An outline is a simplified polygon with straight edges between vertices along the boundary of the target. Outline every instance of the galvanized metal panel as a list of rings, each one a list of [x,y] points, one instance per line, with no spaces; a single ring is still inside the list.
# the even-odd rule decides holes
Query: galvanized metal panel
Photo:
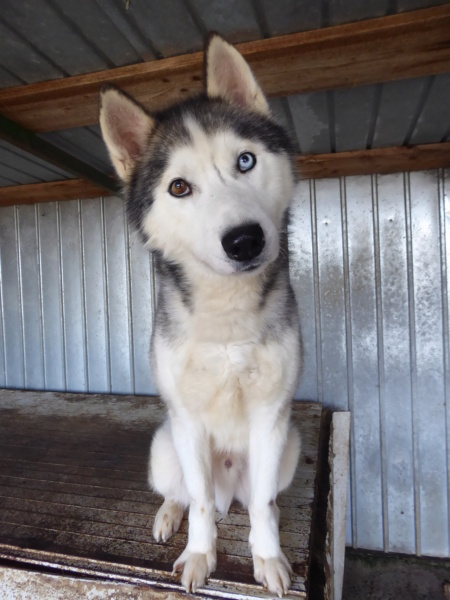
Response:
[[[43,2],[37,3],[31,1],[18,3],[6,2],[2,3],[2,20],[6,25],[31,46],[39,50],[40,58],[44,55],[55,70],[59,71],[59,75],[76,74],[81,73],[80,66],[81,58],[90,65],[92,71],[107,69],[110,65],[95,47],[95,42],[87,42],[83,35],[60,13],[58,5],[51,0],[47,0]],[[77,6],[80,11],[87,8],[87,2],[78,1]],[[11,50],[8,43],[9,35],[4,41],[7,50]],[[11,71],[17,72],[12,65]]]
[[[39,241],[39,254],[35,268],[40,272],[42,312],[42,320],[44,359],[44,389],[51,390],[66,390],[66,382],[65,338],[63,301],[62,290],[63,282],[62,275],[61,232],[60,213],[58,204],[54,202],[41,204],[37,208],[37,221]]]
[[[62,150],[76,157],[103,172],[110,173],[112,169],[105,145],[101,137],[98,127],[83,127],[42,134],[39,136]]]
[[[72,29],[77,32],[83,45],[92,48],[97,54],[103,58],[110,68],[141,62],[145,56],[149,59],[155,56],[149,56],[147,52],[139,52],[133,43],[135,36],[127,25],[127,19],[123,17],[120,11],[120,7],[124,2],[116,4],[112,2],[82,0],[77,2],[59,2],[56,6],[52,1],[53,7],[57,9],[58,20],[62,21]],[[130,37],[126,35],[131,33]]]
[[[396,8],[398,12],[403,12],[410,11],[437,5],[447,4],[449,0],[396,0]]]
[[[447,428],[449,417],[445,404],[449,376],[448,351],[448,214],[444,217],[444,183],[438,184],[436,172],[412,174],[411,186],[405,188],[402,174],[376,177],[371,189],[370,178],[347,178],[340,191],[337,179],[318,189],[317,182],[310,187],[313,216],[310,232],[305,227],[308,189],[305,181],[301,184],[294,210],[290,237],[294,279],[302,323],[307,323],[307,332],[311,334],[310,302],[302,302],[302,295],[311,298],[311,285],[301,272],[317,264],[315,284],[318,294],[316,321],[319,325],[317,343],[322,352],[318,354],[318,396],[327,404],[346,403],[348,398],[353,414],[352,447],[352,532],[347,533],[347,542],[359,547],[448,556],[448,458],[450,451]],[[335,223],[340,221],[338,198],[342,193],[343,233]],[[316,255],[312,260],[308,253],[310,235]],[[331,369],[336,374],[334,386],[329,385]],[[334,233],[326,235],[324,229],[334,224]],[[308,391],[312,391],[309,372],[306,377]],[[348,377],[348,394],[344,381]],[[306,351],[306,362],[312,354]]]
[[[445,394],[442,309],[442,299],[439,226],[439,200],[436,173],[408,174],[406,192],[408,233],[411,237],[409,265],[414,303],[414,327],[416,370],[412,373],[416,380],[417,394],[413,408],[413,417],[419,463],[420,503],[418,507],[420,518],[420,550],[422,554],[434,556],[449,556],[449,515],[447,489],[442,483],[447,477],[447,451],[445,447],[446,427]]]
[[[9,76],[7,80],[0,81],[1,87],[6,87],[10,85],[10,77],[13,76],[25,83],[32,83],[62,77],[64,74],[63,70],[56,65],[51,63],[39,48],[32,44],[27,35],[23,36],[10,24],[0,18],[0,55],[2,58],[2,66],[6,69]],[[6,6],[6,2],[2,2],[2,15]]]
[[[6,182],[5,185],[27,184],[37,182],[36,178],[30,175],[25,171],[18,168],[9,166],[1,161],[0,157],[0,171],[2,179]]]
[[[417,78],[419,79],[404,80],[396,82],[391,82],[383,84],[381,88],[381,94],[379,108],[377,113],[372,146],[376,148],[386,146],[400,146],[404,144],[409,130],[417,118],[418,104],[423,93],[424,88],[428,82],[428,78]],[[438,141],[438,137],[433,141]]]
[[[410,351],[407,249],[404,204],[404,174],[395,174],[377,177],[377,204],[376,208],[378,225],[379,283],[380,292],[382,340],[380,367],[383,376],[380,380],[380,395],[383,399],[383,424],[385,435],[385,493],[386,511],[385,518],[388,525],[385,531],[385,550],[396,552],[415,552],[415,488],[412,408],[411,395],[411,356]]]
[[[267,34],[271,36],[283,35],[307,30],[316,29],[322,26],[322,7],[320,2],[312,2],[309,0],[278,0],[274,2],[271,0],[259,0],[259,5],[263,14],[266,25]]]
[[[0,387],[6,387],[6,345],[4,329],[5,316],[4,303],[3,294],[4,296],[3,287],[2,260],[2,248],[1,237],[0,240]],[[1,233],[1,227],[0,230]]]
[[[315,184],[305,180],[298,183],[292,210],[289,231],[289,243],[290,275],[300,310],[303,352],[303,371],[296,397],[314,399],[319,397],[318,388],[318,370],[321,365],[321,356],[318,352],[318,339],[320,339],[320,325],[318,309],[317,271],[315,247],[316,239],[314,234],[315,224],[314,208],[311,201],[311,187]]]
[[[450,513],[450,309],[449,305],[450,301],[450,279],[449,275],[450,257],[450,169],[444,172],[440,182],[439,190],[440,200],[440,228],[441,250],[442,295],[443,309],[443,330],[445,395],[444,400],[446,408],[447,452],[447,484],[449,515]]]
[[[89,392],[100,392],[110,389],[109,333],[107,310],[106,291],[105,256],[105,243],[102,200],[94,199],[81,202],[82,245],[83,257],[84,315],[86,327],[87,388]]]
[[[87,368],[86,329],[84,306],[84,287],[83,272],[84,268],[81,241],[81,210],[79,201],[64,202],[59,204],[60,222],[61,283],[63,313],[63,332],[64,344],[66,391],[87,391]]]
[[[298,152],[298,142],[295,130],[295,126],[293,118],[287,98],[274,98],[269,100],[269,104],[272,115],[275,120],[286,129],[289,134],[291,141]]]
[[[108,26],[105,22],[105,26],[102,30],[103,36],[112,36],[113,42],[118,34],[124,37],[126,41],[140,58],[136,62],[152,60],[156,58],[156,54],[155,50],[152,46],[151,41],[144,37],[134,26],[134,19],[128,18],[128,11],[123,2],[113,2],[110,0],[95,0],[97,4],[112,23]],[[127,50],[126,55],[130,56],[130,50]],[[109,43],[103,49],[110,48]],[[108,31],[112,32],[109,35]]]
[[[3,388],[6,386],[6,371],[5,354],[4,352],[5,348],[3,330],[3,322],[2,315],[3,311],[2,307],[1,296],[0,297],[0,387]],[[1,279],[0,282],[1,284]]]
[[[42,310],[40,272],[36,269],[37,257],[39,252],[36,216],[37,206],[29,205],[17,207],[18,263],[19,279],[21,286],[21,299],[23,326],[24,361],[25,381],[25,387],[31,389],[42,389],[44,385],[43,350],[42,325]]]
[[[375,117],[374,113],[377,90],[377,86],[362,86],[354,89],[338,90],[334,91],[332,95],[334,100],[335,138],[335,149],[337,152],[344,151],[364,149],[368,146],[371,122]]]
[[[392,3],[388,0],[365,0],[363,3],[358,0],[328,0],[323,4],[325,14],[324,25],[328,26],[385,16],[388,12]]]
[[[373,218],[373,206],[374,198],[371,177],[348,178],[342,190],[344,267],[344,288],[346,304],[347,353],[347,369],[349,385],[349,407],[352,412],[353,428],[352,474],[354,483],[353,496],[353,517],[355,525],[353,543],[360,547],[381,550],[383,546],[383,478],[382,474],[383,438],[380,416],[382,406],[380,395],[380,375],[378,361],[382,341],[378,327],[379,303],[377,284],[377,262],[375,258],[376,243],[373,236],[378,227]]]
[[[3,330],[5,348],[4,352],[6,369],[5,383],[7,387],[20,389],[25,387],[23,332],[22,298],[19,265],[18,238],[17,233],[17,207],[8,207],[1,210],[0,227],[2,286]]]
[[[22,79],[9,72],[4,66],[0,66],[0,88],[7,87],[13,87],[25,84],[27,82]]]
[[[304,154],[326,153],[331,151],[330,136],[330,125],[328,109],[327,93],[320,93],[315,93],[292,96],[288,97],[288,103],[293,119],[300,150]]]
[[[409,142],[412,144],[423,144],[441,141],[450,128],[450,74],[444,74],[433,78],[431,88],[417,122],[416,126]]]
[[[348,391],[346,323],[346,311],[343,281],[344,277],[341,204],[339,180],[331,179],[329,180],[317,180],[314,185],[313,209],[315,217],[316,241],[317,245],[314,249],[318,256],[318,269],[317,274],[318,282],[320,330],[321,335],[319,340],[322,368],[319,374],[319,401],[323,401],[328,406],[342,410],[348,410]]]
[[[0,363],[5,363],[4,384],[9,387],[110,392],[112,386],[122,392],[155,393],[149,359],[149,349],[155,303],[155,286],[151,257],[135,234],[129,238],[121,200],[108,198],[75,202],[41,204],[34,207],[4,208],[0,211],[2,250],[2,288],[1,303],[5,332],[0,328]],[[22,267],[26,268],[26,282],[22,276]],[[14,237],[17,225],[18,242]],[[25,367],[22,358],[28,358]]]
[[[144,246],[140,237],[136,231],[128,231],[128,252],[127,256],[130,282],[130,317],[132,332],[133,346],[132,350],[133,356],[135,393],[140,394],[156,393],[156,388],[153,381],[150,363],[150,342],[155,308],[156,304],[154,280],[151,254]]]
[[[232,43],[235,43],[262,38],[262,33],[258,19],[258,15],[255,11],[256,4],[248,0],[230,0],[226,2],[222,0],[191,0],[186,3],[191,10],[195,10],[196,15],[201,19],[200,31],[217,31]]]
[[[143,0],[132,0],[129,4],[127,9],[124,4],[120,4],[122,13],[144,40],[148,40],[151,48],[155,50],[158,57],[175,55],[202,49],[203,45],[203,34],[207,32],[202,30],[201,16],[196,14],[189,5],[181,0],[170,0],[170,2],[147,2]]]
[[[17,182],[12,179],[8,179],[0,175],[0,187],[5,187],[15,185]]]
[[[109,335],[109,350],[112,393],[135,393],[133,356],[132,349],[132,329],[130,319],[130,285],[127,252],[128,254],[128,238],[124,204],[121,199],[113,197],[104,202],[104,206],[106,257],[106,287],[108,311]]]
[[[68,173],[51,164],[46,162],[23,151],[0,139],[0,173],[4,176],[3,165],[7,166],[24,174],[26,179],[33,177],[36,182],[43,181],[51,181],[57,179],[66,179],[70,177]],[[16,179],[21,177],[17,176]]]

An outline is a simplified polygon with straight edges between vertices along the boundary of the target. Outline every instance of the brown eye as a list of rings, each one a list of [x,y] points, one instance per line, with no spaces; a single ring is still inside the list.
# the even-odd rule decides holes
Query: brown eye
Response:
[[[169,192],[172,196],[177,197],[181,197],[186,196],[191,194],[191,189],[188,183],[184,179],[179,178],[172,181],[169,187]]]

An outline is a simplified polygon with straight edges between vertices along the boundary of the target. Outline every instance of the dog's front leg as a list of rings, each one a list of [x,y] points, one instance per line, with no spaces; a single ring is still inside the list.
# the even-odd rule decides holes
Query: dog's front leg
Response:
[[[280,413],[274,415],[272,411],[262,409],[253,417],[250,432],[249,462],[250,470],[250,496],[249,511],[251,526],[249,541],[251,546],[253,558],[255,579],[280,597],[287,592],[290,582],[291,568],[280,547],[279,532],[279,510],[276,503],[278,491],[279,475],[282,456],[287,436],[289,417],[288,407],[281,416]]]
[[[201,426],[184,414],[182,418],[172,418],[172,429],[175,446],[183,472],[185,484],[190,498],[188,543],[184,551],[176,561],[174,565],[174,573],[182,573],[181,581],[187,592],[195,592],[198,587],[202,586],[209,575],[216,567],[216,536],[214,487],[212,477],[212,460],[209,440]]]

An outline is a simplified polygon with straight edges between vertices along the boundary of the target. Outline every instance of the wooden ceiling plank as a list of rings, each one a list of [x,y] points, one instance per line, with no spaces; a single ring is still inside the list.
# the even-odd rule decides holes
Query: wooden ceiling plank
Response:
[[[450,142],[405,147],[390,147],[386,148],[301,156],[297,157],[297,165],[301,179],[320,178],[328,178],[346,176],[377,174],[386,174],[400,172],[416,171],[450,167]]]
[[[450,71],[450,3],[440,6],[369,20],[240,44],[239,48],[251,65],[266,93],[270,97],[342,88],[444,73]],[[189,97],[203,90],[203,52],[143,63],[90,74],[7,89],[0,92],[0,113],[35,132],[43,132],[91,125],[98,122],[98,92],[103,83],[112,82],[134,95],[150,110],[158,110],[172,102]]]
[[[394,147],[370,150],[301,156],[297,156],[297,165],[301,179],[312,179],[346,176],[377,174],[385,174],[397,172],[426,170],[450,167],[450,142],[446,143],[430,144],[412,147]],[[16,204],[30,204],[42,202],[91,198],[109,195],[104,189],[92,183],[79,179],[4,187],[0,187],[0,206],[8,206]]]

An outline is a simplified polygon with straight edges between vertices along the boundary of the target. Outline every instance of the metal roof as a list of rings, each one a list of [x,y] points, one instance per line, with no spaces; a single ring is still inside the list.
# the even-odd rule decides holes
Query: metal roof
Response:
[[[2,0],[0,19],[0,89],[92,72],[200,50],[208,30],[217,30],[233,43],[258,39],[350,22],[447,3],[441,0],[346,0],[238,0],[91,0]],[[450,141],[450,74],[440,75],[347,89],[278,98],[271,101],[275,114],[288,128],[302,153],[309,154]],[[2,142],[0,146],[0,186],[64,179],[71,176]],[[46,133],[42,137],[104,172],[112,170],[97,126]]]

